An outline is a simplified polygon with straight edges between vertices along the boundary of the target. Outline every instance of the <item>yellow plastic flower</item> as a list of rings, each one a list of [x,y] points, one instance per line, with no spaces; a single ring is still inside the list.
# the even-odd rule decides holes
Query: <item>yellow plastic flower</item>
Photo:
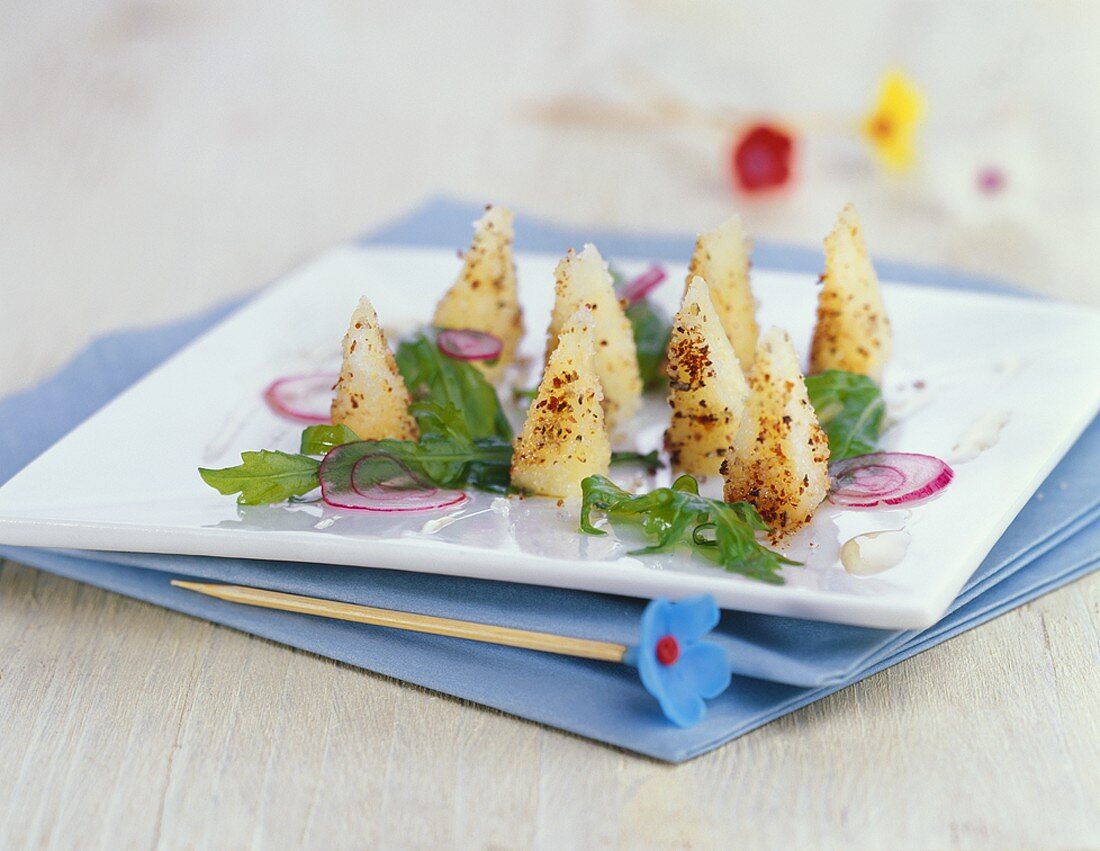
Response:
[[[861,125],[861,131],[870,143],[877,158],[889,169],[898,172],[904,171],[912,165],[916,156],[914,142],[916,131],[924,112],[924,100],[919,90],[900,71],[891,71],[883,79],[876,104],[870,113],[865,116]]]

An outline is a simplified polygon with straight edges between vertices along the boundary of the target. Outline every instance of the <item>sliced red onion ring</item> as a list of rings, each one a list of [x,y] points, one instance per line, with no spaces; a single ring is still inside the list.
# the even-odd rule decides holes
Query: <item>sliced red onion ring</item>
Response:
[[[329,423],[331,414],[330,410],[333,397],[333,388],[339,377],[337,373],[324,372],[301,375],[284,376],[271,383],[264,391],[263,398],[274,413],[291,420],[309,424]]]
[[[623,288],[620,294],[628,303],[632,304],[644,298],[667,278],[667,274],[664,268],[658,264],[654,264],[650,268],[627,283]]]
[[[399,491],[376,487],[364,493],[349,491],[325,495],[324,502],[332,507],[385,513],[430,511],[459,506],[469,498],[461,491],[431,489],[427,491]]]
[[[931,496],[944,488],[952,481],[955,472],[942,460],[929,455],[897,452],[879,452],[848,458],[831,465],[829,473],[834,482],[828,498],[834,503],[853,508],[872,508],[885,505],[893,506],[914,502]]]
[[[368,452],[355,459],[355,454],[361,451],[363,444],[346,444],[332,449],[323,461],[319,472],[323,501],[331,506],[339,508],[383,512],[410,512],[436,510],[460,505],[469,498],[463,491],[439,489],[425,482],[400,461],[384,451]]]
[[[442,352],[453,359],[467,361],[491,361],[500,357],[503,347],[502,341],[492,334],[468,329],[442,329],[437,336],[437,344]]]

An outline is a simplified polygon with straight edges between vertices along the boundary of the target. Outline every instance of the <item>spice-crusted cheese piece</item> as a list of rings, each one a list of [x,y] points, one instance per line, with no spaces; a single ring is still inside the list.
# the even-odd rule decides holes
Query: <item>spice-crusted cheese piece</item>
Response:
[[[773,327],[760,341],[749,378],[750,395],[744,418],[722,470],[726,480],[724,494],[727,503],[742,500],[752,503],[771,528],[773,540],[778,540],[807,523],[828,492],[828,443],[810,403],[793,345],[785,331]]]
[[[345,424],[362,440],[395,439],[417,440],[419,436],[417,424],[409,412],[410,396],[371,303],[364,296],[352,316],[348,331],[343,340],[343,362],[331,409],[331,417],[334,424]]]
[[[681,307],[674,320],[667,354],[670,389],[668,399],[673,416],[663,438],[674,468],[696,475],[714,475],[718,473],[740,425],[748,393],[748,387],[735,353],[719,321],[704,280],[696,275],[689,283]]]
[[[547,354],[548,360],[558,343],[559,334],[581,306],[591,309],[595,351],[595,364],[604,395],[603,404],[608,427],[612,432],[624,426],[637,411],[641,403],[642,385],[632,327],[613,288],[613,282],[605,262],[594,245],[588,244],[579,255],[571,249],[556,268],[556,298],[548,331]]]
[[[537,393],[515,444],[511,470],[512,486],[538,494],[563,498],[580,497],[582,479],[590,475],[607,475],[610,462],[610,445],[604,422],[603,395],[595,364],[596,354],[593,341],[594,318],[588,308],[582,308],[559,334],[558,343],[550,357]]]
[[[853,205],[848,204],[841,213],[833,231],[825,240],[825,272],[822,278],[823,286],[819,294],[816,325],[811,349],[810,372],[816,373],[829,369],[835,369],[864,374],[879,382],[891,352],[892,336],[877,277],[865,245],[858,216]]]
[[[495,363],[472,362],[490,380],[496,379],[512,359],[524,332],[522,308],[519,303],[512,247],[513,239],[513,215],[507,208],[490,206],[475,224],[475,235],[465,256],[461,275],[436,306],[433,325],[443,328],[476,330],[496,336],[502,342],[502,353]]]
[[[756,302],[751,291],[749,273],[750,265],[751,241],[745,232],[740,217],[733,216],[712,230],[698,236],[687,279],[688,285],[695,276],[702,277],[707,283],[719,319],[736,353],[742,369],[747,372],[751,367],[758,339],[759,331],[755,316]]]

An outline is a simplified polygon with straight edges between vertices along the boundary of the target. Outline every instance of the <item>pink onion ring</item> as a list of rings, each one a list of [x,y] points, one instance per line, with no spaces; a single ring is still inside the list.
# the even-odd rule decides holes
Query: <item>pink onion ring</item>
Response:
[[[667,274],[664,268],[658,264],[654,264],[650,268],[627,283],[622,289],[620,295],[627,301],[628,305],[643,299],[667,278]]]
[[[333,395],[333,388],[339,377],[337,373],[324,372],[281,377],[270,384],[263,392],[263,398],[273,412],[285,418],[298,422],[310,424],[329,423],[331,415],[330,411]]]
[[[833,503],[853,508],[869,508],[907,504],[925,499],[942,490],[952,481],[954,473],[951,467],[941,460],[932,456],[914,453],[890,452],[877,452],[841,460],[830,467],[830,473],[833,483],[829,498]]]
[[[403,491],[386,489],[379,486],[361,493],[357,491],[349,491],[336,494],[329,492],[323,496],[324,502],[332,507],[377,512],[412,512],[436,510],[459,506],[468,499],[467,494],[461,491],[442,490],[432,489],[428,491]]]
[[[470,329],[442,329],[437,336],[437,343],[440,350],[447,356],[457,360],[468,361],[491,361],[500,357],[503,347],[502,341],[494,335]]]
[[[422,480],[398,459],[382,451],[367,453],[354,463],[346,480],[338,479],[335,488],[330,477],[324,474],[320,476],[322,496],[325,503],[337,508],[385,512],[410,512],[436,510],[459,505],[469,499],[464,491],[441,490]],[[380,470],[377,466],[366,476],[367,484],[361,485],[356,482],[357,473],[368,464],[377,465],[380,461],[383,465]],[[337,447],[322,461],[322,466],[341,449]]]

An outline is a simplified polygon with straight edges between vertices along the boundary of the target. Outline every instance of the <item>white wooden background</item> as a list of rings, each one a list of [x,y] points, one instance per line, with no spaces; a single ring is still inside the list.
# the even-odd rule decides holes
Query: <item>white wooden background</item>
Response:
[[[395,216],[432,192],[500,202],[568,224],[687,231],[712,224],[736,205],[762,237],[816,244],[843,200],[857,201],[877,254],[977,270],[1055,295],[1096,303],[1100,244],[1099,3],[804,3],[506,2],[399,4],[12,0],[0,8],[0,393],[23,387],[54,370],[98,332],[175,318],[254,287],[330,244]],[[0,583],[0,847],[627,847],[1100,847],[1100,578],[1082,581],[679,768],[669,767],[6,562]],[[723,184],[725,131],[648,120],[652,98],[670,95],[696,112],[772,110],[811,130],[800,187],[787,200],[756,205],[736,202]],[[930,107],[921,172],[909,183],[880,180],[846,129],[868,102],[881,69],[898,63],[923,83]],[[549,104],[560,96],[598,97],[639,113],[637,120],[568,122]],[[1005,168],[1010,190],[993,204],[967,190],[974,166],[992,162]]]

